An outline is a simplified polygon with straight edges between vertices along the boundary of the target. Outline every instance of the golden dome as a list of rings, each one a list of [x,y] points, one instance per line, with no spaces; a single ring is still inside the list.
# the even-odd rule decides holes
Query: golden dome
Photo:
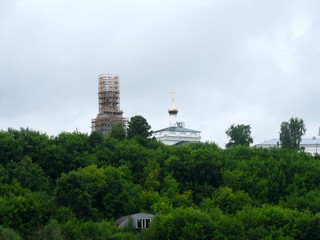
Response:
[[[172,102],[171,106],[168,111],[170,115],[171,114],[177,114],[178,112],[178,110],[174,104],[174,98],[172,98]]]

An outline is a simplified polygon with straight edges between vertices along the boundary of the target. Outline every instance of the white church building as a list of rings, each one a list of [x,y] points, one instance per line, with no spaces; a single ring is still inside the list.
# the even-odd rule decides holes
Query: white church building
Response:
[[[178,109],[175,107],[174,102],[174,98],[172,98],[172,102],[171,106],[168,111],[170,118],[170,126],[166,128],[159,130],[153,132],[152,136],[156,138],[158,140],[167,145],[177,145],[191,143],[195,142],[199,142],[201,138],[200,134],[202,133],[199,131],[194,130],[186,128],[184,122],[177,122],[176,117],[177,119]]]

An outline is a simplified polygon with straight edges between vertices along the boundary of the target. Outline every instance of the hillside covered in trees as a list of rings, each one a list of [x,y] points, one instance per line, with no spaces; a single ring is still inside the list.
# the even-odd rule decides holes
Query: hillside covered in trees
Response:
[[[237,146],[223,150],[213,143],[198,143],[180,146],[166,146],[152,139],[142,137],[132,138],[103,137],[97,133],[85,134],[77,132],[69,133],[65,132],[53,137],[28,129],[0,131],[0,239],[200,239],[320,239],[320,159],[298,151],[283,149],[266,149]],[[117,218],[139,212],[153,213],[155,217],[149,228],[138,232],[130,228],[117,228],[114,223]]]

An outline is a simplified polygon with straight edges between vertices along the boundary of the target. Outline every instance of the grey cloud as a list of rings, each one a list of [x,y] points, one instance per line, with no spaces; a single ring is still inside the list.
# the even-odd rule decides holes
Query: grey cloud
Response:
[[[308,126],[307,134],[314,135],[320,125],[317,100],[320,82],[316,79],[319,75],[319,3],[315,1],[204,1],[134,1],[80,1],[76,3],[64,1],[33,1],[5,0],[0,3],[1,50],[0,69],[0,128],[28,126],[54,135],[64,130],[72,131],[76,129],[90,133],[90,121],[97,113],[97,76],[102,73],[115,73],[120,74],[121,106],[127,118],[137,114],[144,115],[154,129],[166,127],[169,121],[167,110],[170,105],[170,91],[176,91],[176,104],[179,109],[178,119],[186,122],[186,126],[202,131],[203,140],[216,141],[221,147],[227,142],[225,131],[232,123],[251,124],[253,137],[255,142],[278,136],[280,124],[293,116],[302,117]]]

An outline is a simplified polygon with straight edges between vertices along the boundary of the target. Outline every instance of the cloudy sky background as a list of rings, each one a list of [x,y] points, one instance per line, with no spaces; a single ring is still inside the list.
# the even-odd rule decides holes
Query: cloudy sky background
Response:
[[[320,1],[316,0],[264,0],[167,0],[142,1],[118,0],[80,0],[76,1],[54,0],[0,0],[0,129],[27,127],[52,135],[65,131],[91,132],[91,120],[98,112],[98,75],[104,73],[120,74],[121,101],[120,105],[125,117],[140,115],[145,117],[154,131],[169,126],[168,108],[171,102],[170,92],[176,92],[175,103],[179,110],[178,120],[185,122],[187,128],[202,131],[202,141],[216,141],[222,148],[228,141],[225,131],[232,124],[250,124],[255,144],[278,136],[281,122],[297,117],[302,118],[307,126],[306,137],[317,136],[320,125],[319,95],[320,91]]]

